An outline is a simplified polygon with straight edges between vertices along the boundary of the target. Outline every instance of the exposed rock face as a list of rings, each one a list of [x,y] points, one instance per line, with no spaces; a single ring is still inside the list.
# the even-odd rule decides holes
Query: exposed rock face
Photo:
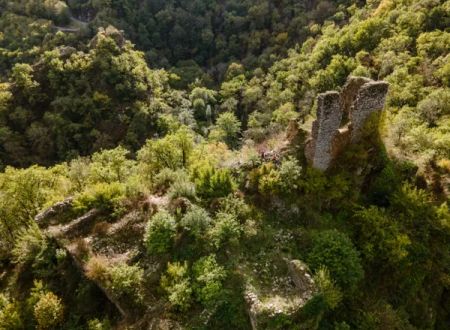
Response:
[[[314,289],[314,282],[311,276],[308,271],[306,264],[299,260],[292,260],[287,262],[289,271],[294,282],[298,290],[307,294],[311,295]]]
[[[305,157],[311,162],[313,167],[322,170],[327,170],[331,165],[333,161],[345,147],[350,143],[356,143],[360,141],[366,122],[372,113],[379,112],[383,109],[388,88],[388,83],[383,81],[373,81],[369,79],[361,77],[349,77],[348,80],[341,93],[334,91],[323,93],[318,96],[318,100],[317,119],[313,122],[311,136],[305,147]],[[348,123],[343,126],[341,122],[348,119]]]
[[[57,203],[35,216],[35,220],[38,224],[41,227],[45,226],[45,227],[52,223],[52,220],[55,220],[55,218],[61,215],[65,212],[71,209],[72,205],[73,199],[71,196],[63,201]]]

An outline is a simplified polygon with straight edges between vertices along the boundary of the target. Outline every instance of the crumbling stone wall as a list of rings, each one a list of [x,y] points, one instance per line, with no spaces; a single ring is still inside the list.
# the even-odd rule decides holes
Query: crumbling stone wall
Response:
[[[341,93],[334,91],[323,93],[318,96],[318,100],[317,119],[313,122],[311,134],[311,138],[307,142],[305,148],[305,156],[312,165],[314,167],[321,170],[327,170],[331,165],[333,161],[345,147],[350,143],[356,143],[360,141],[366,122],[372,113],[379,112],[383,109],[388,89],[388,83],[383,81],[375,81],[362,77],[349,77],[346,84],[343,88]],[[342,121],[348,119],[348,123],[342,126]]]
[[[291,260],[284,258],[289,272],[289,280],[293,282],[292,290],[284,291],[272,287],[270,291],[261,294],[253,285],[247,283],[244,297],[247,304],[247,309],[253,330],[266,329],[271,329],[270,323],[278,317],[282,316],[289,319],[298,321],[298,317],[304,307],[313,297],[318,291],[311,274],[306,264],[299,260]],[[309,316],[300,322],[303,324],[297,323],[297,329],[311,329],[307,326],[311,320]]]
[[[323,93],[318,96],[318,104],[317,119],[313,124],[312,134],[313,138],[314,146],[313,162],[314,166],[320,169],[326,169],[331,161],[332,155],[332,149],[331,151],[332,142],[335,138],[336,134],[338,134],[337,129],[339,127],[342,117],[342,113],[340,105],[340,96],[337,91]]]

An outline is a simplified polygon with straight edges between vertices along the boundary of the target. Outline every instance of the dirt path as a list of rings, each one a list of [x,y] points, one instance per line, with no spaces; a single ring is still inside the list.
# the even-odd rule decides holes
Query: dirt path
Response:
[[[71,21],[70,25],[65,27],[61,26],[57,26],[55,25],[56,30],[58,31],[70,33],[74,33],[79,32],[82,28],[87,28],[89,24],[92,20],[90,21],[83,21],[78,19],[74,17],[72,12],[70,10],[69,13],[69,17]]]

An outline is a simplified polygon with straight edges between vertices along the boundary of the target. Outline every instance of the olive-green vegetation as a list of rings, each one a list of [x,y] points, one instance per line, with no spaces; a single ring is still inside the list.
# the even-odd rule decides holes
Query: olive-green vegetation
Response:
[[[40,0],[0,2],[0,329],[110,329],[128,322],[139,329],[153,321],[194,329],[252,329],[244,296],[250,283],[261,293],[270,291],[287,276],[284,258],[303,260],[313,276],[317,290],[298,316],[281,314],[271,321],[269,329],[416,329],[447,329],[450,322],[450,129],[450,2],[442,0],[306,1],[227,0],[223,1]],[[311,167],[303,156],[304,141],[316,110],[316,94],[341,87],[351,74],[389,82],[389,92],[378,132],[344,151],[331,169],[323,173]],[[82,237],[70,248],[49,237],[33,220],[41,211],[70,197],[73,206],[55,220],[62,226],[94,209],[98,214],[88,238]],[[121,321],[117,301],[132,316]],[[119,235],[124,227],[130,235]]]

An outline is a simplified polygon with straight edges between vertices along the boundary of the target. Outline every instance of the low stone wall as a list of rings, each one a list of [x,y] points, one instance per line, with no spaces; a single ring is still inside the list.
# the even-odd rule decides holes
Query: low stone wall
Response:
[[[306,264],[299,260],[292,260],[284,259],[287,264],[290,279],[294,284],[291,292],[281,292],[278,290],[271,290],[269,295],[265,294],[261,297],[253,285],[249,284],[246,285],[245,298],[247,305],[247,309],[253,330],[264,329],[271,329],[270,324],[274,322],[278,317],[286,317],[291,319],[295,319],[304,307],[317,291],[316,286]]]

